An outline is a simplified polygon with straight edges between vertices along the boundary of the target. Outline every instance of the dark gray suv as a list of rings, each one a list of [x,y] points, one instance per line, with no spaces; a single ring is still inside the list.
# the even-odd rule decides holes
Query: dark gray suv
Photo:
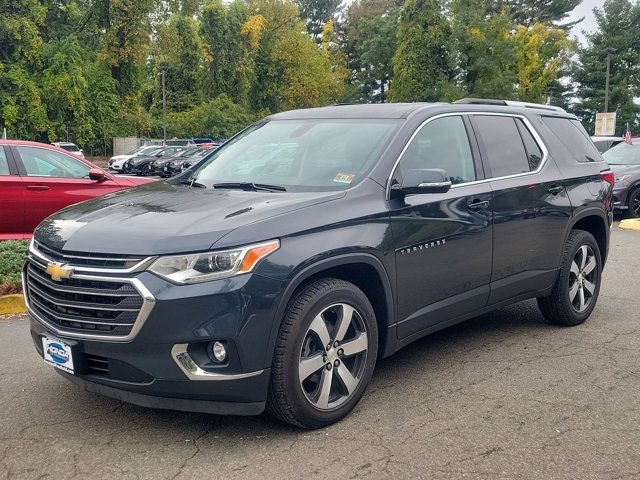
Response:
[[[493,309],[535,297],[546,320],[560,325],[580,325],[595,308],[608,249],[612,210],[613,175],[576,118],[557,108],[501,101],[467,100],[452,104],[393,104],[341,106],[287,112],[270,116],[234,136],[203,163],[166,182],[156,182],[70,207],[46,219],[36,230],[24,272],[25,291],[35,347],[44,360],[65,377],[91,391],[148,407],[230,414],[257,414],[266,409],[284,421],[306,428],[322,427],[346,416],[362,397],[379,358],[389,356],[418,338]]]

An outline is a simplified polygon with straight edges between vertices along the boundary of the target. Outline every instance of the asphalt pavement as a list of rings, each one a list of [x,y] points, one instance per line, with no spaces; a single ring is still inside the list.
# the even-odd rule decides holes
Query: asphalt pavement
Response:
[[[139,408],[86,392],[66,381],[43,363],[34,350],[25,316],[0,319],[0,478],[162,479],[213,478],[225,479],[318,478],[407,478],[640,479],[640,234],[613,229],[610,258],[604,273],[603,285],[595,312],[585,324],[571,329],[544,325],[534,301],[524,302],[481,316],[416,342],[395,355],[379,362],[366,395],[349,417],[332,427],[314,431],[300,431],[263,415],[258,417],[223,417]]]

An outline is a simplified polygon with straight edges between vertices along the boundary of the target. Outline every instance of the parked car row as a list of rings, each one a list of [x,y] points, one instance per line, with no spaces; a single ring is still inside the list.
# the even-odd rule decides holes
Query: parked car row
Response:
[[[128,154],[114,157],[109,162],[109,168],[115,171],[131,175],[170,177],[183,171],[200,161],[214,150],[219,145],[215,143],[204,143],[195,147],[172,146],[139,148]]]

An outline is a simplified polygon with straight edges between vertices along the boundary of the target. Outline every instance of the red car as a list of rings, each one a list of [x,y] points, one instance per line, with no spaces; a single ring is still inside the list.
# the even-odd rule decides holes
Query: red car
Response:
[[[141,178],[116,177],[106,172],[89,162],[53,145],[25,141],[9,140],[0,140],[0,240],[15,239],[30,239],[36,226],[46,217],[58,210],[72,204],[126,188],[136,186],[154,180]]]

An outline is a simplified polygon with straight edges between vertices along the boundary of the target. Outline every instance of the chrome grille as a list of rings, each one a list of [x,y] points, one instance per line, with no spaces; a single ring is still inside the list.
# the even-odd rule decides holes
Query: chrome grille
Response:
[[[54,281],[46,271],[47,264],[58,261],[58,258],[48,258],[44,251],[33,245],[24,270],[24,288],[27,305],[31,314],[58,334],[81,338],[94,338],[115,341],[127,341],[134,337],[148,315],[154,303],[153,297],[138,279],[113,276],[97,276],[100,269],[91,267],[91,273],[85,273],[84,268],[80,267],[70,277]],[[136,264],[140,263],[140,259],[136,258]],[[105,267],[105,271],[113,272]]]
[[[100,254],[81,252],[63,252],[46,246],[38,242],[34,241],[33,245],[36,250],[48,258],[55,262],[59,262],[75,266],[99,268],[122,269],[132,268],[144,260],[145,257],[125,255]]]

